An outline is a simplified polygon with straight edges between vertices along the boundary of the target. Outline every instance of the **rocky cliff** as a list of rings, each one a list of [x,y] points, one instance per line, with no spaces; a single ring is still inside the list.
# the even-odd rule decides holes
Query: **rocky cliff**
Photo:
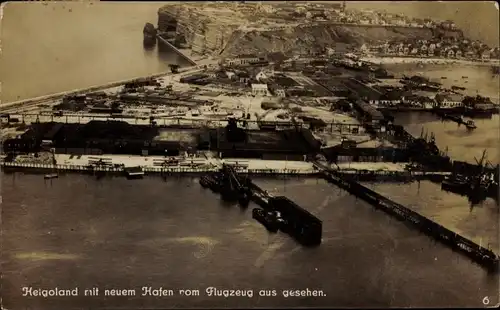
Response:
[[[194,52],[200,54],[216,54],[222,50],[231,36],[233,31],[237,29],[239,25],[237,21],[233,22],[228,22],[220,21],[201,10],[197,10],[196,7],[188,7],[181,5],[176,5],[170,4],[159,9],[158,16],[158,31],[161,33],[170,33],[175,31],[178,41],[185,42],[189,45]]]
[[[244,17],[239,18],[236,11],[233,18],[224,18],[199,7],[175,5],[170,4],[161,8],[158,13],[158,27],[160,32],[175,31],[177,35],[190,46],[193,52],[201,54],[218,55],[225,57],[251,53],[260,54],[279,51],[286,53],[306,52],[315,49],[321,50],[327,47],[333,47],[338,43],[359,46],[365,43],[372,44],[395,40],[401,40],[410,38],[427,40],[443,34],[427,28],[392,27],[365,25],[351,25],[328,23],[303,25],[298,27],[278,28],[262,30],[250,30],[241,28]],[[460,32],[451,32],[446,35],[461,36]]]

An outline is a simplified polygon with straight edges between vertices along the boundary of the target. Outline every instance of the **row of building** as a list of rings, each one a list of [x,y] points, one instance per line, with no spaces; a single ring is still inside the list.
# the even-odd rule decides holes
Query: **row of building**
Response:
[[[484,60],[495,59],[500,59],[500,52],[499,48],[489,48],[488,46],[479,44],[475,45],[468,43],[463,43],[469,41],[465,40],[452,42],[448,41],[436,42],[428,42],[420,40],[419,41],[409,42],[394,42],[376,46],[368,47],[366,44],[361,46],[360,50],[364,53],[405,56],[432,57],[467,59],[480,59]]]
[[[345,10],[347,11],[340,12],[336,18],[340,22],[364,25],[396,26],[402,27],[431,28],[433,29],[438,28],[449,30],[458,30],[456,25],[453,21],[447,20],[443,21],[439,21],[428,19],[413,18],[400,14],[393,14],[385,12],[369,10]]]

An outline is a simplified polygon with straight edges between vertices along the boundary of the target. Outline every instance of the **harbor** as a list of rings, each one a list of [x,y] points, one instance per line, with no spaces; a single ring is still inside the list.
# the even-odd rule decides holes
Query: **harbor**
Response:
[[[19,26],[12,27],[15,15],[5,14],[5,54],[6,76],[0,114],[2,141],[1,171],[2,185],[3,302],[8,308],[141,307],[215,308],[224,307],[476,307],[498,303],[499,208],[498,105],[498,85],[488,67],[493,60],[475,59],[497,50],[481,45],[483,55],[463,55],[464,61],[447,55],[420,56],[421,50],[439,41],[444,49],[454,45],[448,29],[435,38],[436,29],[414,27],[418,20],[393,18],[407,26],[380,26],[385,15],[352,11],[339,4],[323,14],[321,5],[270,4],[205,4],[203,10],[175,4],[168,20],[160,4],[121,5],[70,3],[54,10],[51,3],[17,12]],[[20,286],[50,288],[56,284],[59,289],[123,289],[136,295],[124,296],[21,297]],[[343,41],[390,38],[388,46],[330,44],[341,27],[347,30]],[[253,290],[254,297],[225,298],[207,295],[206,288]],[[405,60],[400,64],[368,55],[388,47]],[[174,290],[169,297],[141,296],[143,288]],[[290,290],[315,290],[320,298],[294,298]],[[476,41],[460,42],[460,48],[474,50]],[[188,298],[177,292],[182,288],[198,294]],[[34,36],[12,31],[31,28]],[[277,35],[284,44],[269,45]],[[310,38],[325,48],[311,48]],[[221,32],[216,23],[229,23]],[[433,27],[452,26],[437,21]],[[427,44],[417,37],[427,35]],[[32,54],[33,46],[44,46]],[[363,294],[361,301],[352,292]]]

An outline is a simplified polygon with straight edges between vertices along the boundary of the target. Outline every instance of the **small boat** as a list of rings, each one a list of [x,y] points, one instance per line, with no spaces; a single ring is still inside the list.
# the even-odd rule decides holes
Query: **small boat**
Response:
[[[201,177],[199,182],[202,187],[211,189],[212,191],[217,193],[221,191],[221,187],[220,182],[216,176],[208,175]]]
[[[472,129],[476,129],[477,127],[474,122],[473,120],[468,120],[465,124],[466,128],[472,130]]]
[[[210,180],[208,176],[202,176],[199,181],[200,185],[204,188],[208,188],[211,180]]]
[[[56,173],[51,173],[53,174],[48,174],[44,175],[44,179],[53,179],[58,178],[58,174]]]
[[[127,178],[130,179],[142,179],[144,175],[144,172],[142,168],[140,167],[127,167],[123,169],[125,173]]]
[[[448,118],[451,120],[456,122],[460,124],[460,123],[464,122],[463,121],[461,116],[452,115],[448,115]]]
[[[238,201],[241,207],[248,207],[250,200],[250,199],[249,195],[245,192],[241,193],[239,198]]]
[[[468,192],[470,188],[469,180],[464,176],[458,174],[447,178],[442,182],[441,187],[443,190],[459,194],[466,195]]]
[[[269,213],[260,208],[254,208],[252,211],[252,217],[262,224],[267,230],[273,233],[274,233],[278,232],[279,228],[279,224],[277,220],[276,215]]]

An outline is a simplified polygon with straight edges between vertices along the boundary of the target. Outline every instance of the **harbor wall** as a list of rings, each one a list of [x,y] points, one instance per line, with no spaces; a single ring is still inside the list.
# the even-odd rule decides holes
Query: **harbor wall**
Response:
[[[55,165],[38,163],[25,163],[3,162],[0,164],[4,172],[14,172],[18,171],[35,172],[82,172],[91,173],[100,172],[114,174],[124,174],[124,167],[119,165],[113,166],[78,165],[69,165],[59,164]],[[164,167],[144,167],[142,168],[145,174],[202,174],[219,171],[219,167],[207,167],[199,168],[178,166]],[[305,176],[318,176],[320,175],[319,171],[311,171],[296,169],[238,169],[239,174],[270,176],[276,175]]]

